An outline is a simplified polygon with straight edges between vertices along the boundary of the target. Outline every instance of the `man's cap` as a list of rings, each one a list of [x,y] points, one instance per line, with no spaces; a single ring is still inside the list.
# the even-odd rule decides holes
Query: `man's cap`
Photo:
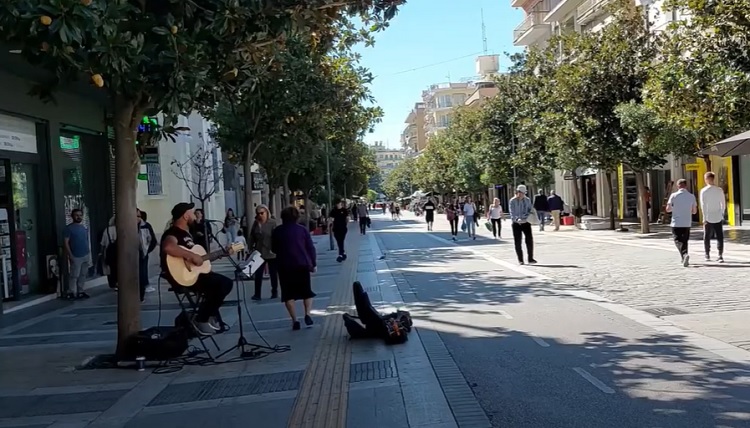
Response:
[[[192,203],[180,202],[174,206],[171,212],[172,219],[175,220],[181,217],[188,211],[194,208],[196,204]]]
[[[517,192],[527,193],[527,187],[524,185],[518,185],[516,189]]]

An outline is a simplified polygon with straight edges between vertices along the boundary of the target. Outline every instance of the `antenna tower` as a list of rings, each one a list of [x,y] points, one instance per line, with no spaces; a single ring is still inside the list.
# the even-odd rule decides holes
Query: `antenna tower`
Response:
[[[480,8],[481,18],[481,27],[482,35],[483,49],[483,53],[486,55],[488,51],[488,44],[487,40],[486,29],[483,12],[483,7],[481,10]]]

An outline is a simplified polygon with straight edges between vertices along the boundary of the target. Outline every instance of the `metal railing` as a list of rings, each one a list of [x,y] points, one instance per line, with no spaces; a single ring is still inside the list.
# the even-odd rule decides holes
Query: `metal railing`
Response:
[[[543,12],[539,11],[540,12],[532,12],[515,28],[513,33],[514,41],[519,40],[524,34],[530,30],[535,26],[544,24],[543,18],[547,11]]]
[[[599,10],[606,6],[611,0],[586,0],[576,8],[576,14],[579,19],[583,18],[587,18],[587,15],[591,15],[595,11]]]

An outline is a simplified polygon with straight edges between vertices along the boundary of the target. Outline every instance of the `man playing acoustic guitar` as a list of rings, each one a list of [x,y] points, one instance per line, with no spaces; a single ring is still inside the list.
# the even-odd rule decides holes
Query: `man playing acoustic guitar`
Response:
[[[182,287],[174,279],[169,271],[167,263],[167,256],[171,256],[184,259],[187,266],[201,266],[204,262],[205,258],[188,250],[196,245],[188,230],[191,224],[196,220],[194,212],[194,204],[182,202],[174,206],[171,212],[172,216],[172,225],[163,234],[160,246],[161,250],[160,259],[163,275],[174,289]],[[220,311],[226,297],[232,290],[233,284],[231,279],[223,275],[213,272],[199,274],[196,283],[190,287],[203,296],[203,301],[193,321],[197,331],[202,335],[210,335],[223,330]]]

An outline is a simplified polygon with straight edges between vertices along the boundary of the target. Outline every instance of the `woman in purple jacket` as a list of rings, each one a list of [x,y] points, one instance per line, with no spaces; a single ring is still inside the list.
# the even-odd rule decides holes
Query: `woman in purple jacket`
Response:
[[[303,300],[305,314],[304,321],[307,326],[312,326],[313,321],[310,315],[312,300],[316,295],[311,291],[311,279],[310,274],[316,270],[316,252],[309,231],[303,226],[298,224],[300,214],[297,208],[291,206],[284,209],[281,213],[282,225],[274,229],[272,237],[272,250],[276,255],[276,260],[281,291],[281,298],[293,322],[293,330],[299,330],[301,326],[296,316],[295,305],[295,300]]]

